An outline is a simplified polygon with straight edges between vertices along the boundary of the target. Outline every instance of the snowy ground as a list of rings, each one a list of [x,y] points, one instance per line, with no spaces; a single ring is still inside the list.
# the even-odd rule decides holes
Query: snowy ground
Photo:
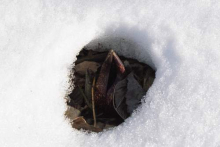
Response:
[[[105,1],[99,0],[44,0],[18,0],[0,0],[0,7],[0,138],[0,147],[47,147],[110,146],[122,147],[163,146],[187,146],[196,147],[200,146],[213,147],[220,146],[220,38],[220,0],[173,0],[169,1],[161,0],[144,0],[146,1],[118,0]],[[111,46],[124,55],[136,58],[149,64],[156,69],[156,78],[152,87],[146,95],[146,101],[135,115],[126,120],[122,125],[114,129],[98,134],[86,134],[72,129],[68,122],[63,115],[66,109],[64,97],[69,86],[68,79],[69,71],[78,51],[89,42],[94,45],[99,41]]]

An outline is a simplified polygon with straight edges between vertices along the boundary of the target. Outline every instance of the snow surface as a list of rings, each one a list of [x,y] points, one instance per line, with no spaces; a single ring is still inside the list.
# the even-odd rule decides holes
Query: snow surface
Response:
[[[135,1],[129,0],[113,0],[109,1],[95,0],[29,0],[0,0],[0,110],[0,147],[64,147],[93,146],[102,147],[114,146],[118,147],[169,146],[187,146],[196,147],[200,146],[213,147],[220,146],[220,44],[220,0],[214,0],[139,0]],[[66,106],[64,98],[69,86],[69,72],[79,50],[85,45],[94,46],[98,41],[115,49],[121,54],[132,57],[149,64],[156,69],[156,78],[152,87],[146,95],[145,101],[135,114],[128,118],[125,123],[111,130],[98,134],[88,134],[72,129],[68,121],[64,117]]]

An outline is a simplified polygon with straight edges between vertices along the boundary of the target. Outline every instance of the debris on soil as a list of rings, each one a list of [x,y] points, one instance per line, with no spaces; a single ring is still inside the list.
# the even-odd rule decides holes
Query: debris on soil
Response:
[[[100,52],[89,50],[83,48],[80,52],[78,56],[73,69],[74,75],[73,84],[74,82],[75,88],[69,96],[70,100],[67,102],[68,108],[65,114],[67,118],[71,119],[72,127],[79,130],[85,130],[89,132],[100,132],[107,129],[117,126],[122,123],[125,119],[129,117],[136,108],[141,104],[141,100],[148,90],[153,83],[155,76],[155,71],[149,66],[134,59],[130,59],[122,56],[118,56],[112,49],[108,52]]]
[[[78,117],[73,120],[73,125],[72,123],[73,128],[75,128],[79,130],[82,129],[89,131],[96,132],[100,132],[103,130],[101,128],[97,128],[90,125],[89,125],[83,117]]]

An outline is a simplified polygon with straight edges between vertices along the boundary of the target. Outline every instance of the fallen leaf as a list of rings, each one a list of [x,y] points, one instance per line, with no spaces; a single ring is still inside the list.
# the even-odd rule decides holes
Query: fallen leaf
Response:
[[[102,129],[94,127],[88,124],[84,118],[82,117],[78,117],[74,119],[72,123],[72,127],[78,130],[82,129],[85,130],[95,132],[101,132],[102,130]]]
[[[127,82],[128,80],[127,87],[127,91],[125,97],[126,97],[127,111],[130,115],[138,106],[139,105],[140,105],[142,97],[144,96],[146,92],[145,92],[141,86],[134,77],[133,73],[130,73],[127,77]]]
[[[68,102],[68,106],[69,105],[77,109],[81,109],[81,105],[83,104],[83,99],[84,99],[80,91],[79,87],[75,87],[73,91],[69,96],[70,98],[70,102]]]
[[[126,99],[125,96],[127,92],[127,80],[126,78],[122,80],[117,83],[115,87],[113,98],[113,105],[115,109],[119,115],[122,119],[126,119],[129,115],[127,111]]]
[[[75,65],[75,71],[76,73],[84,76],[87,70],[88,69],[89,69],[95,73],[100,66],[100,64],[96,62],[89,61],[85,61],[79,64]]]
[[[116,78],[112,80],[114,81],[110,88],[109,88],[107,92],[106,101],[107,105],[113,104],[112,103],[113,99],[114,91],[116,85],[124,76],[125,72],[125,68],[122,62],[115,52],[113,50],[113,55],[114,63],[116,64],[112,64],[117,67],[112,69],[115,70],[116,70]]]
[[[79,116],[80,114],[80,110],[77,109],[73,107],[68,107],[65,113],[65,116],[71,120],[72,120]]]
[[[77,65],[85,61],[101,62],[103,62],[105,59],[108,53],[106,52],[104,53],[103,53],[87,56],[83,57],[76,60],[75,64]]]
[[[104,128],[105,130],[108,129],[115,127],[115,125],[112,125],[106,124]]]
[[[74,73],[74,77],[73,82],[74,80],[74,85],[82,87],[84,87],[85,83],[85,79],[84,76],[82,76],[76,73]]]
[[[125,69],[127,70],[125,70],[127,75],[132,72],[132,69],[129,63],[129,61],[125,60],[124,63]]]
[[[105,124],[101,122],[97,122],[96,127],[102,129],[105,127]]]
[[[125,119],[140,105],[142,97],[145,95],[145,91],[143,89],[134,77],[133,73],[131,72],[126,78],[118,82],[115,87],[113,99],[113,103],[114,107],[117,112],[121,117],[121,118]]]
[[[142,85],[143,84],[144,74],[144,66],[140,63],[137,62],[137,63],[130,64],[131,67],[136,80],[138,81],[138,83]]]
[[[146,67],[145,72],[143,83],[143,88],[145,91],[149,91],[148,90],[153,83],[153,82],[155,78],[155,73],[151,67]]]

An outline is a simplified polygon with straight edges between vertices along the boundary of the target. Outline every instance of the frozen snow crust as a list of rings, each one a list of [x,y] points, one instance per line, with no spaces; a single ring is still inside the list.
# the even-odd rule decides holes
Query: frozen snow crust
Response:
[[[194,147],[203,146],[215,147],[220,145],[220,38],[220,0],[173,0],[169,1],[157,0],[134,1],[130,0],[113,0],[109,1],[95,0],[81,0],[77,1],[65,0],[32,1],[20,0],[1,0],[0,5],[0,102],[0,147],[7,147],[80,147],[89,146],[103,147],[114,146],[118,147],[169,146],[190,146]],[[69,86],[69,72],[79,50],[89,43],[94,44],[98,40],[114,48],[123,55],[135,58],[149,64],[156,69],[156,78],[152,87],[146,95],[145,101],[135,114],[130,117],[126,122],[114,129],[98,134],[88,134],[73,130],[64,116],[66,108],[64,97]],[[115,37],[118,42],[118,46],[112,41]]]

